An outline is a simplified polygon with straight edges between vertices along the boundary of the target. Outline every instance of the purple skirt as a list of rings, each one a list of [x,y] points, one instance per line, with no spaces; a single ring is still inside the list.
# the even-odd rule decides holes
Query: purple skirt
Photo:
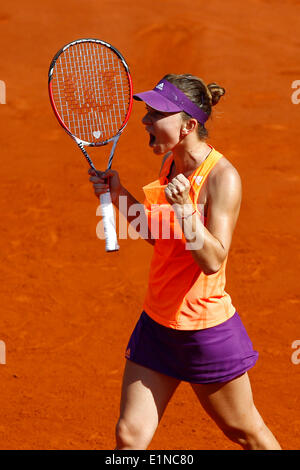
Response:
[[[126,358],[138,364],[174,378],[191,383],[214,383],[225,382],[237,377],[253,367],[258,357],[258,352],[254,350],[250,339],[237,312],[231,318],[219,325],[207,329],[190,331],[176,330],[160,325],[149,317],[146,312],[142,312],[129,341],[125,354]]]

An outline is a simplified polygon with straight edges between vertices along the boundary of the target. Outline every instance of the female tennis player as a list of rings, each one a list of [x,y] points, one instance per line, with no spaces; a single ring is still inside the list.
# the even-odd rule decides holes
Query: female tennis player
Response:
[[[207,85],[200,79],[191,75],[166,75],[153,90],[137,94],[134,98],[145,103],[146,113],[142,120],[149,137],[149,144],[155,154],[163,156],[159,179],[144,187],[145,199],[142,214],[149,231],[144,236],[154,247],[147,290],[142,313],[129,341],[125,355],[127,359],[123,380],[120,415],[116,428],[116,449],[147,449],[167,405],[174,392],[181,381],[189,382],[203,407],[227,437],[245,449],[281,449],[279,444],[255,407],[247,371],[255,365],[258,356],[225,288],[225,269],[229,250],[241,203],[241,183],[239,174],[230,162],[207,142],[206,122],[214,106],[226,90],[214,83]],[[109,182],[113,203],[118,207],[120,196],[126,196],[128,209],[137,202],[121,183],[117,171],[97,172],[89,169],[96,196],[106,191]]]

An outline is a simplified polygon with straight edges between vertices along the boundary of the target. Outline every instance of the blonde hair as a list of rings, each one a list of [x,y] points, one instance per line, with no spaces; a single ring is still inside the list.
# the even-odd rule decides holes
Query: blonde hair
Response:
[[[169,74],[163,77],[183,92],[186,96],[209,116],[211,115],[212,107],[218,103],[220,99],[225,93],[225,89],[219,85],[213,82],[206,85],[203,80],[195,76],[188,74],[183,74],[179,75],[175,74]],[[204,140],[208,136],[208,132],[204,125],[198,122],[198,134],[199,138]],[[187,120],[191,117],[186,113],[182,111],[183,119]]]

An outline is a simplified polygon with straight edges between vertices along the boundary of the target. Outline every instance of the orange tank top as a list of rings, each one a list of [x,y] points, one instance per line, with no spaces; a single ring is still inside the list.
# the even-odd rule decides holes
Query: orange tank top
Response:
[[[226,282],[225,273],[227,257],[218,272],[207,276],[194,259],[190,251],[186,247],[186,242],[180,226],[172,209],[165,197],[164,190],[168,181],[167,177],[174,157],[170,155],[164,163],[159,179],[143,187],[146,198],[144,204],[150,230],[155,241],[153,257],[151,262],[148,287],[145,298],[143,308],[152,319],[162,325],[171,328],[181,330],[199,330],[215,326],[229,319],[235,312],[230,296],[224,291]],[[211,152],[204,162],[188,178],[191,185],[190,197],[196,207],[200,191],[210,171],[223,156],[212,147]]]

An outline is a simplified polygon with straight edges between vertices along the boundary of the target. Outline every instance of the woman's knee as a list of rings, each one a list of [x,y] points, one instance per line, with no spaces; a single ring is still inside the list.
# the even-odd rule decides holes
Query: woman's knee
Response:
[[[148,446],[152,438],[155,431],[152,426],[148,426],[144,423],[131,422],[123,418],[120,418],[117,423],[116,428],[116,440],[118,449],[126,449],[145,450]]]
[[[253,449],[257,447],[261,441],[261,437],[265,431],[265,425],[262,419],[261,418],[253,420],[250,424],[249,422],[227,424],[221,428],[224,434],[232,441],[238,444],[245,449]]]

